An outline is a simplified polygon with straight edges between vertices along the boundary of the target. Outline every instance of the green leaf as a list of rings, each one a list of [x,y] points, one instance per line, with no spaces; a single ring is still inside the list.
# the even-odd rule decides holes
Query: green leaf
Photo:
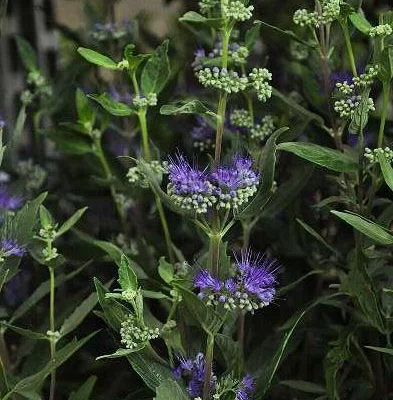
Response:
[[[190,114],[204,114],[213,116],[217,115],[207,108],[201,101],[197,100],[190,100],[192,101],[178,102],[174,104],[164,105],[160,108],[160,113],[164,115]]]
[[[86,137],[81,137],[80,133],[69,132],[68,130],[61,129],[57,129],[49,132],[49,136],[55,143],[58,150],[67,154],[78,155],[82,155],[90,153],[93,153],[93,148],[91,139]]]
[[[123,291],[128,290],[136,291],[138,288],[138,280],[136,275],[131,266],[130,260],[123,254],[120,262],[118,283],[120,284],[121,288]]]
[[[38,65],[36,53],[34,49],[32,47],[27,41],[20,37],[16,37],[16,39],[18,50],[19,55],[26,69],[30,72],[38,71]]]
[[[217,346],[220,350],[220,352],[224,360],[227,371],[234,371],[240,365],[241,361],[241,349],[239,343],[234,341],[234,340],[226,335],[222,334],[217,334],[215,338],[215,342]]]
[[[115,116],[129,116],[134,113],[134,110],[127,105],[123,103],[119,102],[115,100],[106,93],[98,95],[93,94],[87,96],[90,98],[100,104],[106,111]]]
[[[161,383],[157,388],[156,393],[156,397],[154,397],[154,400],[186,400],[190,398],[174,379],[168,379]]]
[[[356,134],[362,132],[366,126],[368,122],[369,116],[369,97],[370,89],[368,89],[363,91],[361,98],[360,103],[358,107],[356,107],[355,111],[351,118],[351,122],[349,127],[349,131]]]
[[[142,343],[144,344],[139,344],[138,347],[131,349],[127,349],[121,348],[117,350],[116,351],[116,352],[112,354],[104,355],[97,357],[95,360],[120,358],[125,357],[133,353],[138,352],[145,348],[147,345],[147,343]]]
[[[41,205],[39,209],[40,222],[42,227],[45,228],[47,228],[54,225],[53,219],[50,213],[45,206]]]
[[[196,24],[200,24],[217,29],[221,28],[223,24],[223,19],[219,18],[207,18],[198,13],[193,11],[188,11],[178,20],[184,23]]]
[[[89,340],[96,334],[96,331],[83,339],[79,341],[75,339],[57,351],[55,361],[50,360],[42,370],[35,374],[22,379],[17,383],[9,393],[7,393],[3,400],[9,399],[14,393],[21,394],[27,392],[32,392],[37,390],[51,373],[52,371],[56,369],[65,362]]]
[[[335,254],[337,254],[337,250],[335,249],[325,241],[325,239],[321,236],[311,227],[301,220],[297,218],[296,217],[296,221],[311,235],[319,242],[332,252]]]
[[[237,219],[243,219],[252,217],[259,214],[261,209],[265,206],[273,194],[274,178],[275,172],[277,144],[276,143],[281,135],[289,129],[287,127],[283,127],[274,132],[267,141],[262,154],[262,160],[259,164],[259,170],[263,173],[262,182],[258,190],[256,195],[252,201],[237,215]]]
[[[289,325],[289,329],[283,334],[279,347],[274,352],[271,356],[262,363],[257,363],[258,367],[256,371],[249,370],[255,378],[257,387],[255,398],[255,400],[261,400],[268,390],[282,360],[284,355],[284,353],[296,328],[305,315],[316,306],[326,301],[339,296],[342,296],[342,293],[336,293],[334,294],[318,298],[303,310],[298,313],[293,317],[290,320],[286,325]]]
[[[174,273],[175,271],[173,265],[167,262],[165,258],[166,257],[161,257],[159,260],[158,272],[163,281],[169,284],[173,281],[174,277]]]
[[[387,230],[383,227],[361,216],[354,213],[348,212],[342,212],[331,210],[332,213],[340,218],[371,239],[380,244],[385,245],[389,245],[393,244],[393,235]]]
[[[380,58],[378,62],[379,69],[378,70],[378,78],[383,82],[388,83],[392,80],[393,76],[393,45],[388,45],[390,46],[385,46],[382,52],[381,53]]]
[[[131,72],[132,73],[137,70],[137,69],[141,63],[143,63],[146,59],[150,57],[150,54],[144,54],[134,55],[133,53],[136,45],[130,44],[125,47],[124,53],[124,57],[128,62],[128,68]]]
[[[2,289],[2,288],[5,283],[6,281],[7,283],[7,276],[9,272],[9,269],[1,269],[0,272],[0,294]]]
[[[77,306],[73,312],[65,319],[60,329],[61,336],[64,336],[71,332],[81,324],[83,320],[87,317],[96,305],[98,301],[97,293],[93,292],[81,303]]]
[[[77,51],[84,58],[91,63],[108,69],[115,70],[119,69],[117,63],[108,57],[104,55],[93,50],[87,48],[79,47]]]
[[[393,169],[390,164],[386,159],[385,155],[382,153],[378,153],[378,158],[381,169],[384,179],[386,183],[393,192]]]
[[[393,349],[379,347],[371,346],[363,346],[366,348],[379,352],[393,356]]]
[[[126,356],[136,373],[142,378],[145,383],[151,390],[155,391],[158,386],[163,382],[167,380],[173,380],[173,374],[171,369],[163,365],[156,362],[150,357],[148,355],[149,353],[145,350]]]
[[[247,31],[245,35],[245,40],[244,45],[251,51],[260,35],[260,33],[261,21],[254,21],[254,25],[249,29]]]
[[[70,395],[69,400],[89,400],[90,397],[93,390],[93,388],[97,380],[97,376],[90,376],[86,381],[76,392],[74,390]]]
[[[1,324],[22,336],[35,340],[48,340],[48,338],[45,334],[32,331],[28,329],[26,329],[19,327],[3,322],[1,322]]]
[[[75,212],[59,229],[57,232],[56,237],[58,237],[62,235],[72,228],[79,220],[85,212],[86,211],[88,207],[83,207]]]
[[[286,142],[278,145],[279,150],[290,152],[317,165],[339,172],[354,172],[358,170],[358,165],[354,159],[348,155],[341,152],[310,143],[296,142]]]
[[[368,20],[367,20],[363,14],[359,14],[359,13],[354,12],[349,15],[350,20],[357,30],[368,36],[369,32],[372,27],[372,26]]]
[[[325,394],[326,392],[324,387],[320,385],[310,382],[299,380],[283,380],[285,381],[280,381],[280,384],[306,393],[317,394]]]
[[[78,88],[75,94],[75,100],[78,117],[78,121],[84,126],[89,125],[90,129],[94,125],[95,119],[95,113],[88,100],[88,98],[82,90]]]
[[[141,77],[141,87],[144,94],[155,93],[158,95],[162,90],[166,84],[170,76],[170,66],[168,56],[168,40],[166,40],[159,46],[158,46],[144,66]]]
[[[193,317],[198,321],[201,326],[209,335],[213,335],[217,333],[221,327],[223,322],[220,316],[210,307],[206,307],[205,303],[197,296],[192,292],[184,288],[179,286],[178,288],[182,295],[184,303],[187,309]]]
[[[326,271],[322,270],[313,270],[304,275],[295,281],[285,286],[280,287],[277,292],[277,296],[282,296],[290,291],[296,287],[302,282],[309,277],[314,275],[321,274],[322,274]]]

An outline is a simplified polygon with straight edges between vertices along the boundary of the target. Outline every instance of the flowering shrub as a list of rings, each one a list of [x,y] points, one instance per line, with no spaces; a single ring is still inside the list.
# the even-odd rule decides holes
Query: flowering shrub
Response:
[[[93,8],[87,31],[71,33],[63,28],[64,58],[61,72],[52,79],[44,75],[31,44],[19,37],[18,50],[26,71],[26,90],[22,93],[17,121],[0,120],[1,151],[0,196],[0,394],[2,399],[65,399],[246,400],[273,399],[389,400],[393,398],[392,295],[392,230],[393,150],[389,145],[392,132],[391,87],[393,76],[393,12],[364,8],[357,1],[317,0],[294,5],[240,0],[201,0],[181,16],[171,38],[159,44],[133,21],[116,22],[114,7]],[[33,141],[26,145],[26,135],[31,132]]]

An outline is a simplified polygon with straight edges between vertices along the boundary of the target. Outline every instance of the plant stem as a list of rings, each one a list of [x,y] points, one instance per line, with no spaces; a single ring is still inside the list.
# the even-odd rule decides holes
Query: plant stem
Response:
[[[390,82],[384,82],[383,85],[383,103],[382,112],[379,130],[378,141],[378,148],[382,147],[383,143],[385,126],[387,116],[387,112],[389,104],[390,90]]]
[[[341,25],[345,41],[348,57],[352,72],[353,76],[356,77],[358,76],[354,55],[350,38],[350,36],[347,23],[346,22],[342,24]]]
[[[170,263],[174,264],[175,263],[175,259],[172,244],[170,233],[168,226],[164,209],[162,203],[161,199],[157,196],[156,195],[155,202],[156,200],[156,205],[159,215],[164,234],[168,255],[170,262]]]
[[[54,364],[56,361],[56,339],[54,335],[55,329],[55,275],[53,267],[48,267],[50,275],[50,329],[51,333],[50,342],[51,362]],[[55,368],[51,373],[50,389],[50,393],[49,400],[55,400],[56,371]]]
[[[108,163],[105,156],[102,146],[101,139],[101,135],[95,139],[96,154],[100,161],[105,173],[107,179],[109,183],[110,191],[116,210],[119,216],[123,231],[126,232],[128,231],[125,215],[121,206],[117,200],[116,190],[114,185],[112,181],[112,173]]]
[[[225,126],[226,109],[227,103],[227,98],[228,96],[226,92],[220,93],[219,102],[218,101],[217,124],[216,136],[215,147],[215,156],[214,160],[216,166],[220,163],[222,146],[223,135]]]
[[[138,113],[138,117],[140,125],[141,130],[142,140],[143,152],[145,160],[149,162],[151,161],[151,154],[148,137],[147,123],[146,114],[147,111],[146,108],[142,108]]]
[[[214,335],[210,334],[209,334],[207,338],[207,342],[205,356],[205,372],[203,390],[203,400],[208,400],[210,399],[210,395],[211,387],[210,389],[212,371],[213,369],[213,365],[214,343]]]
[[[209,260],[209,270],[213,272],[214,277],[219,275],[219,266],[220,250],[220,246],[222,237],[219,233],[215,233],[211,235],[210,239]]]

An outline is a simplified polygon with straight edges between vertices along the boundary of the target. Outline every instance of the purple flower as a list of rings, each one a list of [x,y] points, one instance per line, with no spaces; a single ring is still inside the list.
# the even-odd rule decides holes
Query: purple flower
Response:
[[[127,104],[131,104],[132,102],[132,97],[130,93],[126,91],[119,91],[116,87],[115,85],[111,84],[109,93],[113,100]]]
[[[1,186],[0,187],[0,209],[11,211],[15,211],[22,207],[22,198],[11,195],[7,188],[3,185]]]
[[[4,128],[6,125],[6,123],[1,117],[0,115],[0,129]]]
[[[197,71],[201,69],[203,66],[203,62],[206,57],[206,53],[204,49],[203,48],[199,48],[194,52],[195,58],[192,64],[191,65],[193,69]]]
[[[191,136],[194,142],[194,147],[198,147],[202,151],[214,147],[213,138],[214,140],[214,129],[208,124],[204,118],[197,116],[197,125],[192,128],[191,132]]]
[[[217,278],[212,276],[207,270],[201,270],[195,278],[194,282],[194,286],[202,290],[207,289],[209,289],[216,292],[219,292],[222,286],[222,282]]]
[[[255,384],[254,379],[251,375],[247,374],[248,375],[245,375],[238,388],[236,391],[236,396],[235,400],[250,400],[255,390]]]
[[[198,353],[195,359],[187,359],[183,357],[178,357],[179,362],[179,366],[173,370],[173,374],[176,379],[179,380],[183,377],[186,381],[187,385],[187,393],[193,398],[202,396],[205,373],[205,359],[203,353]],[[213,390],[216,378],[212,373],[211,378],[211,386]]]
[[[12,255],[20,257],[22,257],[26,252],[23,246],[19,245],[15,240],[9,239],[3,239],[0,243],[0,255],[3,257],[7,257]]]
[[[194,287],[199,290],[198,297],[207,299],[207,305],[213,305],[217,306],[221,304],[226,310],[239,309],[254,312],[254,310],[267,306],[272,302],[276,295],[277,277],[278,266],[277,261],[247,250],[242,250],[240,259],[235,256],[237,270],[235,276],[222,280],[212,275],[209,271],[205,270],[200,271],[194,281]]]
[[[331,74],[330,77],[330,81],[331,89],[334,89],[336,84],[338,83],[342,83],[346,81],[348,84],[352,84],[353,82],[353,74],[348,71],[344,71],[340,72],[336,72]]]

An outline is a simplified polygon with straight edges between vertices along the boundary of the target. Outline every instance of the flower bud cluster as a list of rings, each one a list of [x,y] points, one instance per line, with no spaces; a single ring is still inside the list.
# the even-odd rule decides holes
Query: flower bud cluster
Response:
[[[323,24],[327,24],[331,23],[339,17],[340,13],[340,6],[341,0],[324,0],[322,4],[322,14],[320,17],[320,22]]]
[[[158,338],[160,334],[159,328],[152,328],[142,327],[138,326],[136,319],[133,315],[129,315],[127,319],[121,323],[120,336],[121,334],[121,343],[124,344],[127,349],[134,349],[138,348],[142,344],[144,344],[149,341]]]
[[[37,190],[42,186],[45,181],[47,177],[47,173],[42,167],[37,164],[34,164],[32,159],[28,159],[30,160],[20,161],[15,169],[19,176],[25,180],[25,187],[28,191]]]
[[[378,155],[379,154],[383,154],[385,157],[388,163],[391,163],[393,160],[393,150],[388,147],[382,148],[371,149],[367,147],[365,149],[364,157],[368,160],[370,164],[374,164],[379,162]]]
[[[253,122],[252,118],[250,114],[247,110],[243,109],[236,109],[231,113],[230,118],[230,120],[231,124],[237,127],[244,128],[250,128],[253,126]]]
[[[363,73],[358,76],[353,78],[353,83],[354,81],[355,86],[362,87],[366,87],[372,85],[373,82],[378,73],[379,69],[379,65],[375,65],[369,67],[366,72]]]
[[[250,130],[250,138],[262,141],[264,140],[273,133],[275,129],[274,120],[272,116],[271,115],[267,115],[261,119],[261,124],[257,124],[253,126]]]
[[[47,79],[39,72],[41,71],[30,71],[27,77],[27,82],[28,84],[33,86],[34,88],[34,93],[45,98],[47,98],[51,96],[53,92],[51,87],[47,81]]]
[[[200,0],[198,4],[200,9],[201,13],[206,15],[210,13],[214,10],[215,7],[219,5],[219,0]]]
[[[272,74],[265,68],[254,68],[249,75],[250,83],[251,87],[253,87],[257,94],[258,99],[263,102],[266,102],[268,98],[270,98],[272,94],[272,88],[269,82],[272,78]]]
[[[225,19],[233,19],[237,21],[244,21],[249,20],[252,16],[252,12],[254,9],[253,5],[247,6],[241,1],[239,0],[223,0],[222,3],[222,14]]]
[[[122,38],[127,35],[130,31],[132,26],[127,20],[123,24],[119,25],[111,23],[101,24],[103,23],[95,23],[89,33],[92,38],[98,41],[117,40]]]
[[[136,167],[131,167],[127,173],[126,177],[127,177],[129,182],[137,185],[143,188],[149,188],[149,181],[147,180],[145,175],[138,166],[134,166]],[[163,174],[167,173],[168,163],[165,161],[154,160],[150,162],[149,161],[148,165],[152,171],[156,176],[158,181],[161,181]]]
[[[388,24],[384,24],[373,27],[372,27],[369,32],[369,36],[372,37],[385,37],[391,35],[393,32],[393,28]]]
[[[295,11],[293,18],[294,23],[302,27],[308,26],[312,26],[318,28],[319,26],[329,24],[338,19],[341,9],[341,0],[324,0],[322,4],[322,10],[321,14],[315,11],[310,12],[306,9],[299,9]]]
[[[340,118],[349,118],[353,116],[356,110],[359,106],[363,97],[356,95],[356,96],[352,96],[346,99],[339,100],[334,103],[334,110],[339,114]],[[375,110],[374,102],[372,98],[368,98],[367,107],[368,105],[368,112]]]
[[[137,108],[144,108],[150,106],[156,106],[157,104],[157,94],[155,93],[150,93],[146,95],[148,96],[137,96],[133,97],[132,101],[133,105]]]
[[[248,56],[249,56],[249,51],[247,47],[239,45],[238,43],[233,43],[229,45],[228,54],[230,58],[234,63],[239,64],[245,64]]]
[[[221,68],[215,67],[213,68],[205,68],[201,70],[196,72],[197,78],[201,84],[205,87],[215,88],[221,90],[223,90],[228,93],[237,93],[246,90],[249,82],[247,76],[239,76],[238,72],[231,70],[229,71],[225,68]]]
[[[344,95],[351,95],[353,92],[355,88],[355,85],[353,84],[348,83],[346,80],[342,82],[337,82],[336,85],[335,85],[339,92],[343,94]]]
[[[300,9],[296,10],[293,16],[293,20],[296,25],[298,25],[302,27],[309,26],[317,26],[318,24],[318,13],[316,12],[310,12],[306,9]]]

